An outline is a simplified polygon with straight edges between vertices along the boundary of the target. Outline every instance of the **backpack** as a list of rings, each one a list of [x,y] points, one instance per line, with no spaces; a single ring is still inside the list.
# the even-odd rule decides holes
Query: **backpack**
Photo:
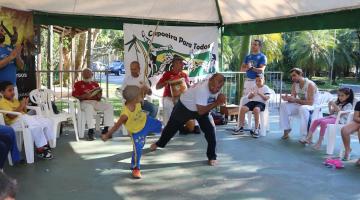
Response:
[[[211,114],[213,118],[215,125],[225,125],[227,124],[227,120],[225,119],[224,115],[219,112],[212,111]]]

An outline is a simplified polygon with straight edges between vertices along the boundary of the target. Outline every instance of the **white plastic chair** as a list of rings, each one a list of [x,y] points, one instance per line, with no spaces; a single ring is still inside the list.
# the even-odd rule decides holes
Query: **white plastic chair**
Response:
[[[337,116],[335,124],[328,124],[327,126],[325,135],[327,136],[327,143],[326,150],[326,154],[331,155],[333,154],[335,148],[336,140],[336,133],[340,131],[342,127],[351,122],[353,119],[354,112],[352,111],[340,111]],[[346,124],[340,124],[340,118],[342,115],[346,115],[347,113],[348,117]]]
[[[260,132],[261,130],[260,135],[262,136],[266,136],[267,132],[268,132],[270,127],[269,124],[269,107],[271,99],[275,99],[274,98],[276,94],[275,91],[271,89],[270,96],[269,100],[267,100],[265,105],[265,110],[260,112],[260,126],[261,124]],[[246,128],[251,128],[252,126],[252,116],[253,112],[252,111],[248,111],[247,114],[247,118],[248,124]],[[246,97],[248,96],[245,96],[241,98],[239,105],[242,106],[248,102],[250,100]],[[240,111],[241,107],[239,108],[238,117],[238,123],[240,120]]]
[[[70,100],[72,100],[75,106],[75,110],[77,120],[77,124],[79,136],[79,138],[84,138],[85,134],[85,128],[86,124],[85,113],[81,108],[81,104],[79,100],[75,98],[74,98]],[[100,126],[101,116],[103,113],[103,111],[95,111],[94,116],[95,124],[95,128],[96,130],[100,130]],[[105,100],[106,102],[106,99]]]
[[[313,111],[311,115],[311,120],[310,124],[315,120],[321,118],[323,115],[325,109],[328,108],[328,102],[335,98],[334,97],[331,93],[327,92],[319,92],[317,97],[316,101],[313,106]],[[301,122],[299,121],[304,119],[301,119],[300,115],[293,115],[292,117],[291,115],[292,121],[294,121]],[[302,136],[306,137],[306,132],[302,133],[299,134],[303,134]],[[292,123],[295,124],[297,123]]]
[[[22,141],[24,144],[25,153],[26,157],[26,160],[28,164],[34,163],[34,142],[30,131],[28,127],[30,127],[23,121],[25,120],[18,119],[21,120],[21,126],[19,129],[15,129],[15,132],[21,132],[22,134],[17,135],[17,144],[20,151],[22,150]],[[0,124],[1,124],[5,125],[4,121],[3,114],[10,114],[19,116],[20,118],[25,114],[23,114],[19,112],[14,112],[10,111],[0,110],[1,115],[0,118]],[[10,166],[11,165],[13,164],[10,153],[8,156]]]
[[[36,104],[40,107],[40,113],[37,113],[44,117],[46,117],[52,120],[54,124],[53,129],[53,130],[57,135],[58,136],[54,138],[54,140],[49,142],[50,143],[50,147],[55,148],[56,146],[56,141],[57,137],[59,137],[60,133],[60,126],[61,122],[64,122],[68,120],[72,120],[76,139],[76,141],[79,141],[79,136],[77,124],[76,117],[74,102],[70,100],[66,99],[64,99],[56,98],[55,93],[54,91],[47,89],[35,89],[30,92],[29,96],[31,101]],[[59,114],[55,114],[52,107],[52,101],[61,101],[69,104],[69,112],[60,112]]]
[[[332,155],[334,151],[336,143],[336,136],[337,132],[340,132],[341,128],[352,121],[353,120],[354,112],[353,110],[351,111],[340,111],[337,116],[335,124],[331,124],[327,125],[326,133],[325,134],[327,137],[327,143],[326,152],[328,155]],[[340,119],[342,115],[348,115],[347,121],[346,124],[340,124]],[[353,104],[353,109],[354,109],[358,99],[354,99]]]

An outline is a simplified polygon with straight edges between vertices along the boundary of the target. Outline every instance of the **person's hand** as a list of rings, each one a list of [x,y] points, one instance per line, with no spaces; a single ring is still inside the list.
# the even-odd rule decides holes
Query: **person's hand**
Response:
[[[289,94],[286,94],[280,97],[285,101],[288,101],[289,96],[287,95]]]
[[[109,135],[110,134],[106,133],[101,135],[101,139],[105,142],[109,139]]]
[[[292,96],[288,96],[287,100],[288,99],[287,101],[291,103],[294,103],[296,99],[296,98]]]
[[[216,100],[216,102],[218,105],[222,105],[226,103],[226,96],[223,94],[219,94]]]

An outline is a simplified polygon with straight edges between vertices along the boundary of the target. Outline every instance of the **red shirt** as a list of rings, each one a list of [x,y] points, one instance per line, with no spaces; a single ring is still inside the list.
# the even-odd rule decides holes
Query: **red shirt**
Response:
[[[187,74],[183,72],[176,74],[171,71],[166,71],[162,76],[159,81],[159,83],[163,83],[170,80],[176,80],[182,78],[184,78],[187,85],[189,85],[189,79]],[[169,97],[173,96],[171,94],[170,86],[171,85],[167,84],[164,89],[163,96],[164,97]]]
[[[75,97],[80,96],[91,91],[96,88],[99,88],[99,84],[97,82],[93,81],[89,82],[79,81],[75,83],[74,86],[73,90],[72,95],[73,96]]]

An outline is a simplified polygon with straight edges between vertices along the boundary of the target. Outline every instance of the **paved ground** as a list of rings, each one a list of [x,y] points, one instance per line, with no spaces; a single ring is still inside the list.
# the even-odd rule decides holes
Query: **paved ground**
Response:
[[[304,147],[297,142],[295,133],[290,141],[279,141],[280,134],[277,125],[273,123],[271,133],[266,137],[255,139],[245,136],[233,136],[225,130],[225,126],[219,127],[217,132],[219,165],[215,167],[206,166],[205,147],[205,141],[202,135],[196,135],[178,136],[171,141],[167,147],[156,152],[148,152],[148,146],[156,138],[149,138],[142,161],[143,180],[135,180],[131,178],[129,167],[131,152],[130,140],[126,137],[116,137],[113,141],[105,143],[98,141],[91,142],[85,141],[75,142],[72,134],[62,136],[58,142],[58,146],[54,151],[55,159],[50,161],[36,160],[35,164],[6,167],[5,172],[18,180],[20,187],[17,199],[24,200],[32,199],[43,200],[85,199],[90,200],[127,199],[131,200],[150,199],[164,200],[173,199],[295,199],[314,199],[318,200],[327,199],[360,199],[359,183],[360,179],[360,169],[354,166],[355,160],[346,163],[346,168],[342,170],[335,170],[324,167],[321,162],[326,158],[324,147],[322,151],[316,152],[309,147]],[[358,141],[354,137],[353,146],[356,158],[360,156]],[[273,122],[277,121],[277,116],[270,118]]]

